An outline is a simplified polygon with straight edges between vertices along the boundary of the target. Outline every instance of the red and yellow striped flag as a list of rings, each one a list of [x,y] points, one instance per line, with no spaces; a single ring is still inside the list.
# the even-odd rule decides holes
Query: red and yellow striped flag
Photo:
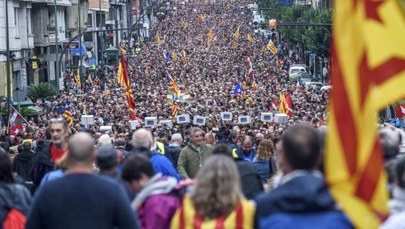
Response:
[[[280,113],[287,114],[288,110],[288,105],[286,101],[286,99],[284,93],[285,92],[280,92],[279,110]]]
[[[177,102],[173,101],[172,104],[172,115],[173,117],[177,116],[178,112],[178,107]]]
[[[182,205],[176,212],[171,222],[171,229],[182,229],[193,228],[197,229],[212,228],[224,229],[233,228],[253,228],[254,223],[254,219],[255,209],[252,203],[244,199],[240,200],[240,201],[235,208],[229,215],[225,217],[223,216],[208,220],[209,219],[203,219],[196,211],[193,203],[190,196],[186,195],[183,200]]]
[[[325,157],[325,168],[326,176],[331,192],[338,203],[351,219],[356,228],[377,228],[388,212],[387,205],[388,195],[386,174],[383,165],[382,152],[378,139],[376,114],[378,110],[399,99],[403,94],[405,82],[405,17],[402,3],[398,0],[338,0],[336,4],[334,19],[334,33],[332,59],[333,63],[332,82],[333,86],[332,97],[330,104],[329,129],[327,139],[327,149]]]
[[[123,88],[124,88],[125,94],[130,112],[131,121],[136,119],[135,112],[135,103],[130,82],[126,66],[125,50],[121,50],[121,56],[117,75],[118,81]]]

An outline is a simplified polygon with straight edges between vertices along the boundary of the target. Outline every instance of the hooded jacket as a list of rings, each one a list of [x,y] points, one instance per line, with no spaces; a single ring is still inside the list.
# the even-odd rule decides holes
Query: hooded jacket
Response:
[[[335,202],[329,192],[324,179],[309,172],[296,171],[296,173],[290,175],[290,179],[285,179],[285,182],[270,192],[258,196],[255,200],[257,207],[255,220],[256,228],[264,228],[268,229],[275,228],[297,228],[301,229],[336,228],[340,229],[347,228],[353,228],[352,224],[344,214],[336,208]]]
[[[177,209],[180,205],[180,199],[175,195],[170,194],[177,186],[178,184],[176,179],[172,177],[163,177],[162,174],[158,173],[151,178],[146,184],[142,190],[132,202],[131,206],[137,214],[137,215],[140,220],[142,229],[163,229],[170,228],[170,224],[171,220]]]
[[[31,201],[31,196],[29,191],[23,185],[14,183],[11,184],[7,183],[0,183],[0,222],[4,222],[3,221],[6,215],[11,208],[15,208],[25,215],[27,215],[30,207]]]
[[[13,171],[15,172],[26,181],[30,181],[31,179],[31,170],[33,162],[32,159],[34,155],[34,154],[32,151],[28,150],[24,150],[14,158],[13,165]]]
[[[187,146],[182,149],[179,156],[177,168],[180,175],[183,179],[193,179],[197,173],[199,169],[203,164],[206,159],[212,154],[213,147],[211,145],[207,144],[201,144],[200,148],[201,150],[199,153],[197,149],[196,149],[190,144],[187,145]]]

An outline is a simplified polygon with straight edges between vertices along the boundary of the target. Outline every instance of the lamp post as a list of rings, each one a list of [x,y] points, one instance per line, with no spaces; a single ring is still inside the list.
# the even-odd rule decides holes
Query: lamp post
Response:
[[[58,26],[57,13],[57,9],[56,0],[54,0],[54,8],[55,26],[55,48],[56,58],[54,64],[55,62],[55,67],[56,75],[55,73],[56,83],[56,87],[58,94],[60,90],[59,84],[60,76],[59,67],[58,62],[57,64],[59,54],[58,45]]]
[[[8,11],[8,0],[5,0],[5,4],[6,12],[5,11],[6,17],[6,59],[7,57],[6,66],[7,64],[6,68],[7,74],[6,72],[7,80],[7,94],[8,104],[7,109],[8,117],[10,114],[11,96],[11,87],[10,62],[10,53],[9,34],[9,23],[8,16],[9,18]]]
[[[101,63],[100,61],[100,66],[103,66],[104,64],[104,60],[103,43],[103,34],[101,31],[99,37],[100,44],[99,45],[100,55],[101,59],[100,57]],[[102,30],[102,6],[101,1],[103,0],[99,0],[99,29]]]

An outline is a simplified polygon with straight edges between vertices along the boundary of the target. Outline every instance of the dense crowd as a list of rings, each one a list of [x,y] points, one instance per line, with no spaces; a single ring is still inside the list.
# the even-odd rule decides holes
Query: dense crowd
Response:
[[[352,222],[341,210],[329,192],[323,176],[322,154],[327,132],[326,113],[327,93],[303,85],[289,77],[288,70],[292,64],[302,63],[300,46],[288,42],[288,38],[275,41],[279,54],[273,55],[267,47],[269,37],[254,33],[252,11],[246,6],[251,2],[243,0],[231,2],[205,2],[191,1],[176,7],[153,26],[154,41],[146,42],[135,42],[133,55],[127,52],[127,64],[136,106],[135,114],[142,121],[147,117],[156,117],[160,120],[170,119],[173,124],[132,130],[124,91],[117,81],[117,67],[110,69],[99,68],[92,78],[86,77],[79,88],[70,72],[66,76],[65,89],[60,95],[35,102],[44,113],[28,120],[16,135],[2,136],[0,158],[0,222],[10,222],[10,208],[23,214],[13,219],[27,218],[26,228],[152,228],[331,228],[354,228]],[[405,151],[405,131],[386,123],[379,132],[390,182],[386,185],[393,197],[390,203],[393,215],[386,223],[387,228],[398,228],[396,213],[405,211],[403,198],[405,191],[405,161],[400,157]],[[172,113],[172,106],[167,102],[169,85],[167,75],[171,76],[181,91],[189,91],[189,102],[178,102],[178,114],[207,117],[206,124],[199,127],[192,124],[178,124]],[[261,122],[261,112],[276,112],[281,92],[292,97],[292,112],[287,123]],[[252,116],[252,123],[244,126],[236,121],[239,114]],[[68,104],[73,117],[73,124],[69,125],[62,117]],[[85,125],[80,122],[80,116],[94,115],[94,125]],[[220,112],[233,112],[233,121],[221,121]],[[249,58],[252,62],[254,78],[248,76],[249,67],[245,62]],[[239,82],[243,88],[242,93],[236,95],[235,88]],[[110,131],[102,131],[100,126],[113,126]],[[248,40],[247,35],[253,36],[254,42]]]

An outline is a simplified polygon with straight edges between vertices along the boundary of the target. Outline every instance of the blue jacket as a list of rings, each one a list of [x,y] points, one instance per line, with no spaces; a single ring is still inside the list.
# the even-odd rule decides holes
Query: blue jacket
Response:
[[[349,220],[342,212],[337,210],[335,203],[329,191],[323,178],[317,177],[309,173],[307,173],[293,178],[270,192],[260,195],[255,199],[257,206],[255,220],[256,228],[264,228],[268,229],[277,228],[316,229],[330,228],[335,229],[339,229],[354,228]]]
[[[260,160],[255,158],[253,161],[253,164],[260,178],[263,185],[266,184],[269,179],[270,176],[270,172],[269,159],[265,160]]]
[[[152,151],[152,153],[150,157],[150,161],[153,167],[155,173],[160,173],[165,176],[170,176],[176,178],[179,182],[180,178],[180,177],[173,165],[171,161],[165,156],[155,151]]]
[[[244,154],[241,147],[238,147],[237,154],[239,159],[242,159],[247,161],[252,162],[256,155],[256,150],[252,149],[249,153],[250,154]]]

